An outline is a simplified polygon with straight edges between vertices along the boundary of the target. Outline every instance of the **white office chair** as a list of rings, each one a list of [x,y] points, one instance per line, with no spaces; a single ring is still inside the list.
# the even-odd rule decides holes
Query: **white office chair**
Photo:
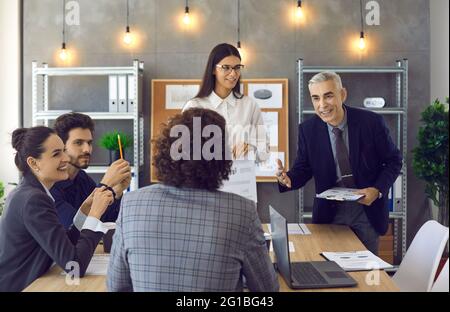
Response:
[[[444,266],[437,279],[433,285],[431,289],[432,292],[449,292],[449,261],[448,258]]]
[[[426,292],[430,291],[436,272],[440,260],[447,241],[449,236],[449,228],[446,227],[433,220],[425,223],[416,234],[399,267],[393,279],[401,291],[411,291]]]

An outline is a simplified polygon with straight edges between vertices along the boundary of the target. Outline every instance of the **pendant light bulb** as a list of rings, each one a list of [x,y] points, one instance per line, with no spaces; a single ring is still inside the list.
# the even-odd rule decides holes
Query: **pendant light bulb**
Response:
[[[68,51],[67,53],[65,42],[64,44],[63,42],[62,47],[59,54],[60,59],[64,62],[68,59]]]
[[[303,12],[301,0],[299,0],[297,1],[296,16],[298,18],[302,18],[303,16]]]
[[[189,25],[191,23],[191,19],[189,13],[189,8],[187,5],[185,8],[185,13],[183,18],[183,22],[185,25]]]
[[[123,40],[126,45],[130,45],[132,42],[132,35],[131,35],[129,26],[127,26],[126,29],[125,36],[124,34]]]
[[[360,50],[364,50],[366,45],[365,43],[364,32],[361,32],[360,35],[359,44],[359,48]]]

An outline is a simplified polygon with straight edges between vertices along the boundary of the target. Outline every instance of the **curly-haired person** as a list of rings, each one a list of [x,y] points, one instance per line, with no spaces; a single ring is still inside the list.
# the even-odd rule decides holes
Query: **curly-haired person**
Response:
[[[227,156],[225,119],[212,110],[193,108],[173,117],[164,125],[160,135],[153,143],[154,155],[154,164],[160,184],[155,184],[124,195],[117,223],[108,271],[107,284],[109,291],[243,291],[243,277],[250,291],[278,291],[279,287],[277,277],[270,259],[255,206],[253,202],[238,195],[219,191],[222,181],[228,179],[232,163]]]

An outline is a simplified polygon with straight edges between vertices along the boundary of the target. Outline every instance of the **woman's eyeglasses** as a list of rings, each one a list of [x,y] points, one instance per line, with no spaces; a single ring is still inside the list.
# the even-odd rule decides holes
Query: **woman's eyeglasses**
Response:
[[[241,71],[244,67],[244,65],[240,64],[234,66],[228,65],[217,64],[216,67],[220,69],[223,73],[228,74],[233,70],[237,73],[240,73]]]

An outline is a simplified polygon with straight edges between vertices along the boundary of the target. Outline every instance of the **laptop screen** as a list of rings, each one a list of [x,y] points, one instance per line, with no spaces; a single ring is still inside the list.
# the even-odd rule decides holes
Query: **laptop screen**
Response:
[[[287,222],[285,218],[280,214],[271,206],[269,205],[272,242],[273,248],[276,258],[278,269],[286,281],[290,284],[291,282],[290,255],[289,254],[288,239]]]

